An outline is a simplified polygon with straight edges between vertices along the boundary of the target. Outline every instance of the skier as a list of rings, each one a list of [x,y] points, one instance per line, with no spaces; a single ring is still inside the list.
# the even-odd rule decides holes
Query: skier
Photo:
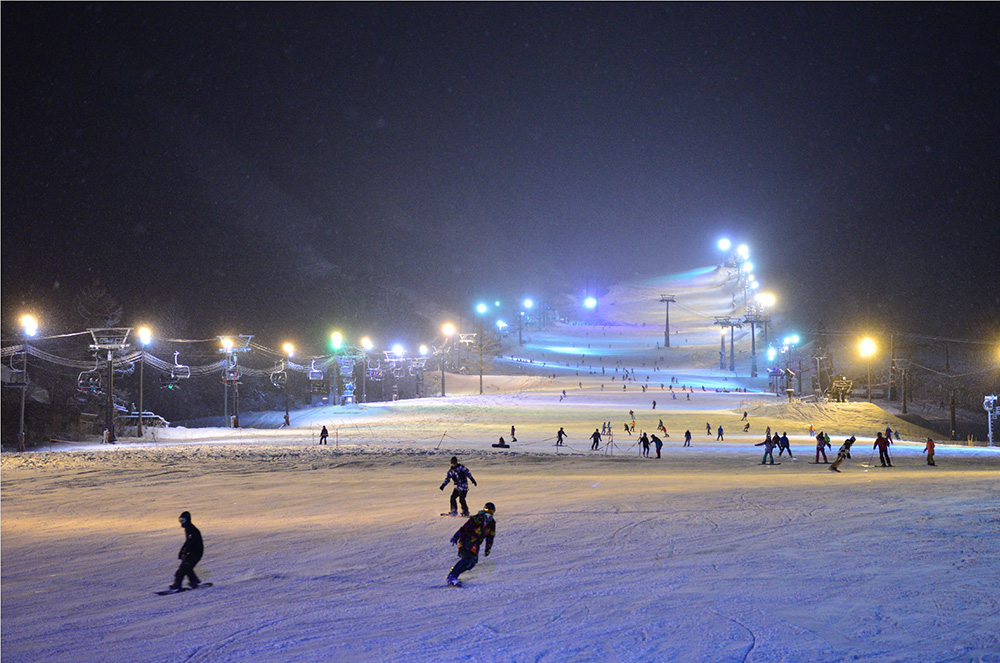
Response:
[[[472,474],[465,466],[458,463],[458,458],[453,456],[450,460],[451,466],[447,473],[444,481],[440,486],[440,490],[444,490],[449,481],[453,482],[454,488],[450,498],[450,505],[451,509],[448,515],[453,516],[458,515],[457,504],[460,503],[462,508],[462,516],[469,516],[469,509],[466,501],[466,497],[469,489],[468,482],[471,481],[474,485],[478,485]]]
[[[457,578],[461,574],[472,569],[478,562],[478,553],[480,545],[485,542],[484,555],[489,557],[496,532],[496,525],[493,516],[496,509],[492,502],[487,502],[482,510],[468,520],[451,538],[451,543],[458,546],[459,561],[452,567],[447,578],[447,583],[452,586],[461,587],[463,583]]]
[[[820,454],[822,453],[824,459],[823,463],[829,464],[825,450],[826,447],[831,447],[828,439],[823,432],[816,435],[816,464],[818,464]]]
[[[784,451],[788,451],[790,458],[794,461],[794,457],[791,452],[789,439],[784,431],[778,440],[779,455],[779,459],[781,457]],[[774,437],[778,437],[776,431]]]
[[[761,464],[767,464],[769,458],[771,465],[775,464],[773,458],[773,449],[777,442],[775,439],[768,435],[763,442],[755,444],[754,446],[764,446],[764,453]],[[776,434],[774,438],[777,438]]]
[[[593,440],[591,450],[598,450],[601,439],[601,433],[595,428],[594,433],[589,437]]]
[[[650,442],[649,438],[644,431],[639,438],[642,448],[642,457],[649,457]]]
[[[200,585],[200,581],[193,569],[200,560],[204,551],[203,541],[200,531],[191,521],[191,515],[187,510],[180,514],[179,521],[185,532],[185,541],[179,552],[178,557],[181,561],[175,575],[173,584],[168,588],[172,590],[180,590],[183,581],[186,576],[191,588],[196,588]]]
[[[626,422],[624,425],[624,429],[631,437],[631,430],[628,423]]]
[[[654,399],[652,402],[652,409],[655,410],[656,408],[656,402]]]
[[[666,430],[663,422],[662,419],[659,419],[659,423],[657,429],[665,433],[666,433]]]
[[[929,436],[926,443],[925,448],[923,452],[928,454],[927,457],[927,464],[930,466],[935,466],[936,464],[934,460],[935,448],[935,443]]]
[[[511,427],[511,442],[512,444],[517,442],[517,438],[515,436],[515,427],[513,424]]]
[[[743,430],[743,432],[748,432],[750,427],[750,423],[748,422],[744,425]]]
[[[741,421],[747,421],[748,414],[747,411],[744,411]]]
[[[659,437],[654,434],[650,436],[651,441],[655,444],[656,450],[656,458],[661,458],[661,450],[663,445],[663,441]]]
[[[832,471],[839,472],[838,466],[846,459],[851,459],[850,452],[851,446],[856,442],[856,438],[852,436],[847,439],[838,451],[838,456],[829,469]]]
[[[717,441],[724,441],[724,434],[723,427],[720,425],[718,429]]]
[[[878,448],[881,465],[883,467],[892,467],[891,458],[889,455],[888,447],[892,440],[886,439],[879,431],[873,445],[873,449]]]
[[[707,421],[706,423],[706,435],[711,435],[711,427],[709,423]]]
[[[557,441],[556,446],[563,446],[563,438],[568,437],[566,434],[563,427],[560,427],[557,433]]]
[[[683,446],[687,447],[691,446],[690,442],[691,444],[692,435],[689,429],[685,431],[685,441]]]
[[[327,443],[328,431],[325,425],[322,428],[320,435],[320,440],[319,444],[323,445]]]

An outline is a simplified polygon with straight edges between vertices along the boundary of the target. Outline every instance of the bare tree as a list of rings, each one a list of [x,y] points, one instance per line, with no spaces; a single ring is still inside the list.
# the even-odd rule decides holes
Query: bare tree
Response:
[[[115,327],[121,320],[123,316],[123,308],[119,301],[115,298],[100,284],[99,280],[95,280],[91,285],[83,289],[77,297],[75,305],[77,312],[86,327]]]
[[[468,351],[470,355],[470,362],[473,368],[479,371],[479,393],[483,395],[483,375],[486,370],[492,367],[492,363],[493,357],[498,355],[500,350],[500,343],[492,334],[488,333],[481,329],[472,342],[468,347]]]

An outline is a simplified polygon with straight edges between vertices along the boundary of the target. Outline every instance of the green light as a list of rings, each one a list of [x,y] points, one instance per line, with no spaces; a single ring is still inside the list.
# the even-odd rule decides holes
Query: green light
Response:
[[[343,345],[343,339],[342,334],[338,331],[336,331],[331,334],[331,344],[332,348],[336,351],[341,349]]]

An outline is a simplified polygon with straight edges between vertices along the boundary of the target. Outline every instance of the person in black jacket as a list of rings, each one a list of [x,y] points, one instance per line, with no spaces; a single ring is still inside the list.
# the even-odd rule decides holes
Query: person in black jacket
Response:
[[[179,517],[180,524],[185,530],[185,541],[180,550],[178,556],[181,561],[180,565],[175,574],[174,582],[169,588],[173,590],[179,590],[186,575],[192,588],[199,587],[200,581],[193,570],[203,555],[204,550],[202,537],[200,531],[191,521],[191,514],[185,510]]]
[[[444,490],[449,481],[454,482],[454,488],[450,498],[450,510],[449,515],[454,516],[458,515],[458,503],[461,504],[462,512],[461,516],[469,516],[469,509],[466,501],[466,497],[469,491],[468,482],[471,481],[473,485],[478,485],[472,474],[465,466],[458,463],[458,458],[453,456],[450,460],[451,466],[444,481],[440,486],[440,490]]]

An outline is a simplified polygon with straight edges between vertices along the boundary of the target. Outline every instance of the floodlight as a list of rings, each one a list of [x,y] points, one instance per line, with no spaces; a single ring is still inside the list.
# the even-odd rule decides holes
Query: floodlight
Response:
[[[139,340],[142,345],[148,345],[151,341],[151,331],[149,327],[143,326],[138,329],[137,333]]]
[[[456,331],[455,325],[451,323],[445,323],[442,327],[442,332],[444,336],[448,337],[454,335]]]
[[[418,349],[419,353],[421,356],[425,356],[429,353],[429,349],[427,345],[423,344],[421,344]]]
[[[366,350],[371,350],[374,346],[372,340],[368,336],[364,336],[360,341],[362,347]]]
[[[479,303],[476,307],[476,311],[480,314],[485,314],[488,309],[487,305],[484,303]]]
[[[528,309],[532,308],[534,303],[532,299],[528,298],[526,298],[523,303],[524,308]]]
[[[289,343],[284,343],[282,347],[287,357],[291,358],[294,353],[294,348],[293,344]]]
[[[402,345],[397,343],[392,346],[392,352],[398,356],[402,357],[405,351]]]
[[[596,307],[598,301],[593,297],[587,297],[584,301],[584,305],[588,308],[592,309]]]
[[[728,251],[731,247],[731,243],[729,239],[723,238],[718,241],[718,248],[722,251]]]
[[[749,256],[749,247],[745,244],[743,244],[738,247],[736,252],[741,259],[747,260]]]
[[[341,332],[336,331],[331,334],[331,345],[334,350],[340,350],[343,345],[343,337]]]
[[[20,322],[25,335],[29,337],[34,337],[38,332],[39,326],[36,318],[33,315],[27,314],[21,317]]]

